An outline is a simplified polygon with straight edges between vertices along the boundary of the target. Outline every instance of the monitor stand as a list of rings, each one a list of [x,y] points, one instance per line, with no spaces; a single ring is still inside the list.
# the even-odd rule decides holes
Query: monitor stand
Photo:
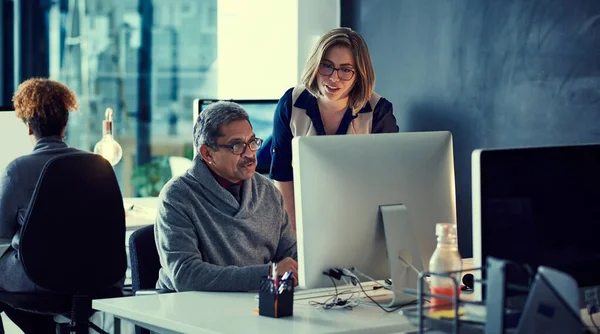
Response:
[[[415,233],[409,220],[407,208],[402,204],[384,205],[379,207],[384,228],[388,258],[388,262],[392,284],[391,288],[392,292],[390,300],[377,300],[383,306],[391,307],[409,303],[415,301],[416,297],[402,292],[402,289],[417,289],[418,273],[406,263],[412,264],[417,269],[422,272],[424,268],[419,250],[417,246]],[[429,285],[425,284],[426,290]]]

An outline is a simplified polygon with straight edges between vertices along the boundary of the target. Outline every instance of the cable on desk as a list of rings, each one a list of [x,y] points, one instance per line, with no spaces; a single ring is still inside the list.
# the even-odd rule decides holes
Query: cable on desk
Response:
[[[323,272],[332,279],[332,283],[334,277],[340,279],[338,278],[348,277],[353,285],[358,285],[360,288],[363,294],[365,294],[371,301],[373,303],[387,313],[391,313],[399,310],[404,307],[418,303],[418,298],[412,301],[392,308],[387,308],[383,306],[373,299],[365,290],[360,280],[353,272],[353,270],[357,270],[355,268],[351,269],[343,268],[341,269],[330,269],[329,272]],[[379,284],[376,280],[375,282]]]
[[[417,299],[395,307],[393,308],[386,308],[373,299],[370,295],[368,295],[364,289],[360,280],[357,280],[357,283],[364,294],[376,305],[384,311],[388,313],[396,312],[397,311],[404,307],[417,304],[418,300]]]
[[[351,268],[350,270],[351,272],[355,272],[366,278],[385,289],[389,291],[399,292],[400,293],[405,293],[402,291],[393,289],[392,287],[386,286],[378,282],[378,281],[371,277],[363,273],[359,270],[356,268]],[[402,307],[407,306],[411,304],[416,302],[414,301],[411,302],[400,307]],[[427,299],[422,299],[426,302],[431,302]],[[361,281],[355,276],[357,280],[357,283]],[[391,281],[389,284],[393,286]],[[419,274],[421,273],[417,271],[418,275]],[[428,284],[429,286],[429,282],[425,282]],[[387,282],[389,280],[386,280],[386,284]]]
[[[338,309],[342,308],[347,309],[351,309],[359,305],[358,301],[354,301],[354,292],[347,299],[339,298],[340,293],[341,295],[345,291],[339,292],[337,286],[331,275],[323,273],[330,278],[334,286],[335,293],[332,297],[328,298],[325,302],[309,301],[309,304],[315,306],[320,306],[324,309]]]
[[[356,268],[351,268],[350,271],[355,272],[373,282],[378,286],[389,291],[400,292],[398,293],[403,293],[403,291],[397,290],[394,289],[392,284],[391,283],[387,283],[391,285],[392,286],[387,286],[383,284],[371,277],[363,273],[359,270]],[[428,286],[429,284],[429,282],[425,282],[427,283]]]

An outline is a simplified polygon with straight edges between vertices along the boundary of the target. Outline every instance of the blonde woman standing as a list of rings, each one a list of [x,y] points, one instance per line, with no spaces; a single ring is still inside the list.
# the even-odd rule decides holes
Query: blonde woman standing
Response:
[[[288,212],[292,225],[295,231],[295,216],[291,142],[293,137],[298,136],[382,133],[399,132],[391,103],[374,92],[375,75],[366,43],[360,34],[348,28],[336,28],[326,33],[320,38],[308,59],[302,78],[302,85],[289,89],[279,101],[275,113],[272,140],[270,177],[275,180],[275,185],[283,194],[285,207]]]

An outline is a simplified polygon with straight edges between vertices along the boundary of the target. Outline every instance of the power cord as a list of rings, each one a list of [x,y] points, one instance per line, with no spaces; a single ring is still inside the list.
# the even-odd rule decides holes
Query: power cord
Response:
[[[388,313],[396,312],[402,308],[407,306],[416,304],[419,300],[414,300],[410,302],[391,308],[387,308],[383,306],[370,296],[365,290],[360,280],[352,271],[357,271],[355,267],[351,270],[346,268],[341,269],[336,269],[340,275],[348,277],[353,285],[358,285],[365,296],[367,296],[371,301],[373,303],[384,311]]]
[[[403,291],[393,289],[392,287],[379,283],[380,282],[371,277],[363,273],[359,270],[356,268],[352,268],[351,270],[368,279],[368,280],[373,282],[379,286],[387,290],[396,292],[403,293]],[[390,285],[392,285],[392,282],[386,279],[386,283]],[[430,284],[429,282],[425,281],[428,285]]]
[[[403,258],[403,257],[399,255],[397,258],[404,264],[414,270],[417,274],[418,275],[422,274],[421,273],[412,263],[410,263]]]
[[[596,333],[600,333],[600,328],[595,321],[593,317],[593,314],[597,313],[599,310],[598,306],[593,304],[589,304],[587,307],[588,314],[591,322],[594,326],[596,331]]]
[[[334,296],[333,296],[324,301],[326,302],[309,301],[309,304],[315,306],[319,306],[325,309],[352,309],[360,304],[354,297],[354,292],[349,297],[344,299],[339,297],[343,292],[338,291],[337,286],[333,278],[340,277],[336,279],[345,279],[340,273],[338,276],[338,272],[331,272],[324,272],[324,274],[330,278],[333,284],[335,292]]]
[[[373,299],[370,295],[368,295],[364,289],[360,280],[356,281],[362,291],[371,301],[372,302],[384,311],[388,313],[396,312],[397,311],[404,307],[411,305],[415,305],[418,301],[419,300],[414,300],[404,304],[398,306],[393,308],[386,308]]]

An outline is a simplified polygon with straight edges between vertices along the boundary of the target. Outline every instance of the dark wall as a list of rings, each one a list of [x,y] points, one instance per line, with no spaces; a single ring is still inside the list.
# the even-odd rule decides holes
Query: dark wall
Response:
[[[454,136],[455,164],[460,251],[464,257],[471,256],[471,151],[478,148],[549,145],[600,142],[600,1],[588,0],[342,0],[342,21],[361,33],[368,43],[376,73],[376,91],[392,102],[401,131],[450,130]]]

